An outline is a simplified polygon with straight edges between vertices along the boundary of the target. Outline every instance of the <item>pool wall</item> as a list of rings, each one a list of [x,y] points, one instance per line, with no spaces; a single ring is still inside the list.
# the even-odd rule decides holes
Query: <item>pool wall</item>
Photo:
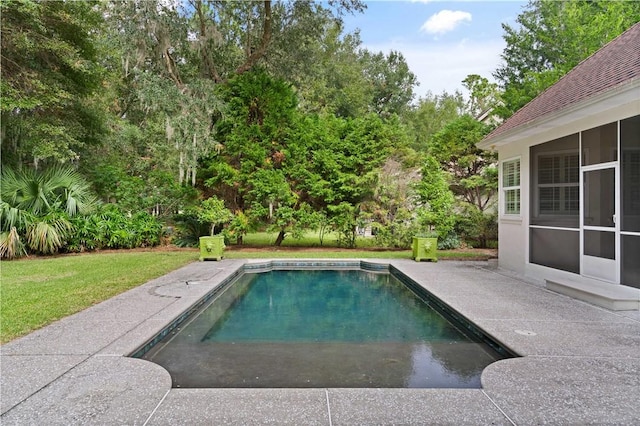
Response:
[[[475,324],[469,319],[455,310],[454,308],[447,304],[395,267],[391,265],[388,265],[390,273],[412,291],[429,306],[436,310],[449,321],[457,326],[461,332],[478,340],[486,344],[499,354],[505,358],[520,357],[517,353],[511,350],[505,345],[495,339]]]

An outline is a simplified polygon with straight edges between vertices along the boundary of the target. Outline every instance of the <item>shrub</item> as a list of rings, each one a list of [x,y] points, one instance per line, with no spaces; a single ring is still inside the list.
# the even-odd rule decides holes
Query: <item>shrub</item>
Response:
[[[117,205],[109,204],[93,215],[73,218],[71,222],[74,230],[65,247],[67,251],[79,252],[105,248],[112,249],[146,247],[155,246],[160,243],[163,229],[162,225],[157,218],[144,211],[133,214],[123,212]]]
[[[385,225],[378,223],[373,223],[372,226],[374,233],[375,244],[381,247],[398,248],[406,249],[411,247],[413,237],[418,233],[419,227],[415,221],[396,221]]]
[[[438,237],[438,250],[447,250],[456,249],[460,247],[461,243],[458,237],[454,232],[450,232],[444,237]]]
[[[488,213],[480,211],[477,207],[468,205],[464,210],[462,214],[458,215],[455,228],[458,234],[462,236],[467,244],[479,248],[487,248],[490,242],[497,240],[498,229],[497,218],[497,212]]]
[[[180,247],[197,247],[199,243],[199,237],[209,235],[210,233],[210,224],[201,221],[197,211],[195,208],[187,208],[184,212],[174,215],[173,220],[176,226],[176,236],[173,241],[174,244]]]

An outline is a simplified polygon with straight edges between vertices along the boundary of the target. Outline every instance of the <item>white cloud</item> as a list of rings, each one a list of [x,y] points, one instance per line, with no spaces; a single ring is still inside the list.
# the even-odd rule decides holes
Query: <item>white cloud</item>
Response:
[[[416,76],[420,84],[415,90],[417,96],[425,96],[429,91],[433,94],[438,95],[445,91],[452,94],[457,90],[467,95],[462,85],[462,81],[470,74],[478,74],[494,82],[492,74],[500,64],[501,60],[500,55],[504,48],[504,41],[501,39],[476,41],[472,40],[465,40],[454,43],[406,43],[394,42],[382,45],[366,46],[369,50],[387,52],[394,50],[401,52],[404,56],[411,70]]]
[[[472,16],[470,13],[462,11],[443,10],[431,16],[422,26],[420,30],[430,34],[442,34],[453,30],[463,22],[472,20]]]

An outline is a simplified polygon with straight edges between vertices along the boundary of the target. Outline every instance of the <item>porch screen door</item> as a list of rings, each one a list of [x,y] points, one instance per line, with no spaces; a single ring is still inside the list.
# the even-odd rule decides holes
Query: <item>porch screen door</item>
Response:
[[[617,163],[606,163],[602,164],[583,167],[583,198],[582,233],[582,275],[604,280],[615,283],[619,282],[618,252],[616,206],[616,185]]]

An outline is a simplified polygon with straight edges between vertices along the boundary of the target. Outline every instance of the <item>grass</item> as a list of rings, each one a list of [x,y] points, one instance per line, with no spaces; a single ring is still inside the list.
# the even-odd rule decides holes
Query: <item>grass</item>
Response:
[[[320,236],[319,231],[308,231],[303,234],[301,238],[295,238],[289,234],[282,243],[282,247],[304,247],[308,248],[313,247],[338,247],[338,234],[333,232],[324,234],[322,245],[320,243]],[[244,245],[253,246],[272,246],[277,238],[278,233],[258,232],[248,234],[244,238]],[[374,238],[356,237],[356,248],[370,248],[374,246]]]
[[[77,256],[67,256],[9,261],[2,261],[0,267],[0,343],[4,343],[42,327],[62,318],[80,311],[186,264],[199,259],[196,251],[156,252],[133,252],[96,253]]]

